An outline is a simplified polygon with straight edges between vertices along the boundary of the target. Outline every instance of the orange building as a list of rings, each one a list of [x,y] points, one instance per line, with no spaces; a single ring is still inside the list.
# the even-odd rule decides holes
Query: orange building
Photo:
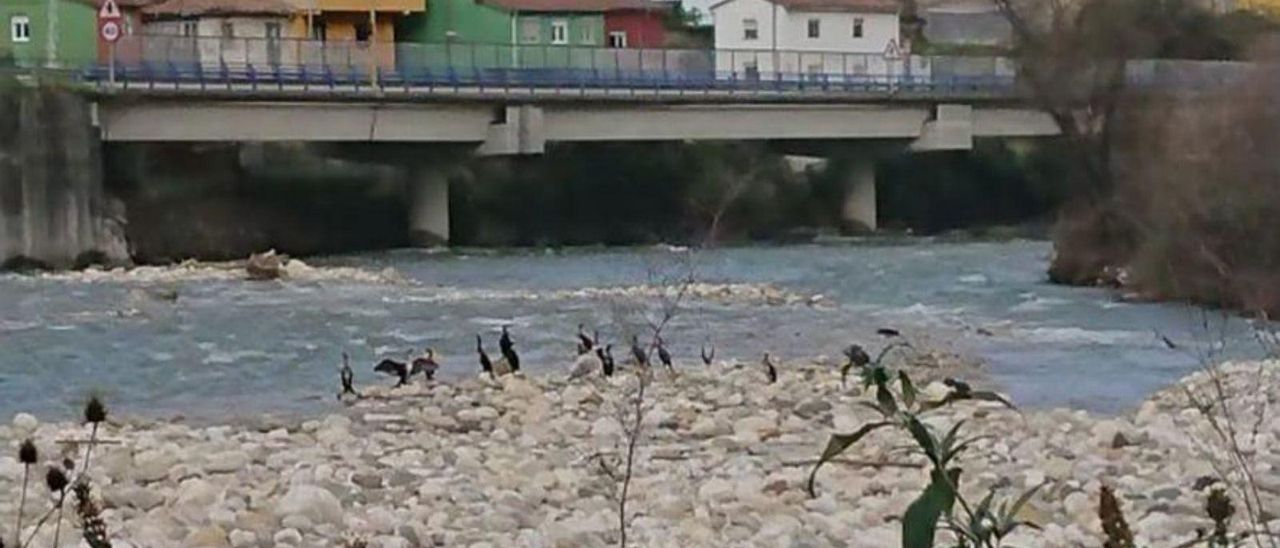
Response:
[[[331,47],[341,44],[354,44],[355,48],[372,50],[383,67],[395,66],[395,29],[397,20],[401,17],[425,12],[426,6],[425,0],[291,0],[305,16],[294,19],[291,34],[331,43]]]

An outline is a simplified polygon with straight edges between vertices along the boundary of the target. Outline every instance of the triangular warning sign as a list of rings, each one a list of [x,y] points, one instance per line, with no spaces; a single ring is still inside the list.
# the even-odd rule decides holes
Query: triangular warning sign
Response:
[[[899,47],[896,39],[891,39],[888,43],[883,54],[884,59],[894,60],[899,59],[903,56],[901,50]],[[113,0],[106,0],[109,2]]]
[[[101,19],[117,19],[122,17],[122,15],[115,0],[104,0],[99,11],[98,16]]]

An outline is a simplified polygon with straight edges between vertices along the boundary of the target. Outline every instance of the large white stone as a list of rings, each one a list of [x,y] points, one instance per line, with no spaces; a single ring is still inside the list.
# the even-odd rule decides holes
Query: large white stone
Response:
[[[231,450],[212,454],[208,456],[204,467],[207,472],[214,473],[232,473],[238,471],[248,465],[250,461],[249,455],[243,451],[237,450]]]
[[[13,426],[18,433],[22,435],[28,435],[38,428],[39,422],[37,418],[30,414],[26,413],[17,413],[14,417],[12,421]]]
[[[278,516],[300,515],[305,516],[315,523],[336,523],[341,521],[343,512],[339,500],[326,489],[317,486],[304,484],[291,486],[289,491],[281,498],[275,510]]]

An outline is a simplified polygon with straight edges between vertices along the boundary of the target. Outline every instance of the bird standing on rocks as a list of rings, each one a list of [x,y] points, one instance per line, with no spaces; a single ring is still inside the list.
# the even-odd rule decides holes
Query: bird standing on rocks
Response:
[[[715,350],[714,346],[704,345],[701,349],[701,358],[705,366],[710,366],[713,362],[715,354]]]
[[[656,349],[660,362],[666,367],[668,371],[674,372],[672,357],[668,350],[665,347],[663,339],[660,336],[656,338]]]
[[[480,364],[483,373],[488,375],[491,379],[495,377],[495,374],[492,362],[484,349],[481,336],[477,333],[476,338],[476,347]]]
[[[410,375],[410,369],[407,363],[386,358],[373,367],[375,372],[396,376],[398,381],[395,387],[399,387],[408,384],[408,379]],[[409,350],[409,355],[408,359],[412,359],[413,352]]]
[[[649,364],[648,356],[644,349],[639,344],[637,336],[633,334],[631,338],[631,352],[637,366],[643,367],[647,367]]]
[[[590,353],[596,345],[596,341],[586,335],[584,331],[584,325],[580,323],[578,327],[577,337],[578,339],[577,347],[578,355],[584,355]]]
[[[600,352],[600,356],[605,377],[612,377],[615,370],[615,363],[611,352],[612,348],[612,344],[604,345],[602,353],[597,346],[597,351]]]
[[[776,368],[772,362],[770,354],[765,351],[762,362],[766,369],[767,376],[770,384],[776,383],[778,376]]]
[[[433,348],[427,347],[423,355],[412,361],[412,366],[409,375],[411,376],[420,373],[422,373],[427,381],[433,380],[435,374],[440,365],[434,360],[435,352]]]
[[[350,394],[358,398],[361,396],[354,388],[354,372],[349,363],[349,356],[346,352],[342,352],[342,366],[340,370],[340,378],[342,390],[337,396],[340,401],[345,395]]]
[[[512,374],[520,370],[520,362],[518,354],[514,351],[514,344],[508,332],[508,326],[504,325],[502,328],[502,333],[499,341],[501,354],[508,365]]]

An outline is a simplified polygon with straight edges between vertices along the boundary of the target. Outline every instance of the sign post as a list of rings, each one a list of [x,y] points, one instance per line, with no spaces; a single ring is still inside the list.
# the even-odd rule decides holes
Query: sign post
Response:
[[[103,0],[97,18],[99,36],[109,46],[108,59],[109,83],[115,85],[116,43],[122,35],[122,29],[121,25],[123,17],[115,0]]]
[[[890,39],[883,54],[887,73],[889,80],[888,84],[891,91],[896,91],[899,83],[896,80],[894,67],[902,58],[902,52],[898,44],[896,39]]]

